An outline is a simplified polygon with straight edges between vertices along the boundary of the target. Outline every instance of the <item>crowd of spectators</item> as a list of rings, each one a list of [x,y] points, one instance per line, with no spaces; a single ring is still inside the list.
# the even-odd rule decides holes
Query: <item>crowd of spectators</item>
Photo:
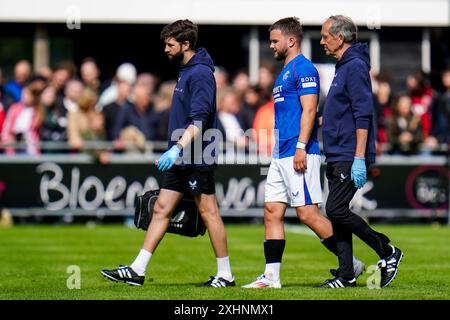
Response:
[[[377,125],[377,131],[378,153],[401,154],[405,155],[418,154],[438,154],[447,152],[450,141],[450,69],[445,69],[441,76],[442,88],[433,88],[424,73],[418,72],[409,75],[406,80],[404,90],[399,92],[392,92],[389,74],[377,74],[372,81],[373,86],[375,117]]]
[[[85,58],[78,69],[72,61],[62,61],[54,68],[42,68],[33,73],[31,63],[23,59],[16,63],[12,79],[2,79],[0,69],[0,154],[29,154],[34,155],[45,152],[76,152],[87,150],[93,154],[102,162],[107,162],[109,152],[144,152],[148,142],[167,141],[167,130],[172,94],[176,84],[174,80],[160,83],[157,76],[150,73],[139,73],[131,63],[124,63],[118,66],[114,79],[101,79],[101,73],[94,58]],[[442,73],[442,90],[432,88],[424,73],[411,74],[405,81],[404,92],[392,92],[389,74],[380,73],[372,78],[373,98],[377,131],[378,153],[403,154],[438,153],[447,150],[449,142],[450,94],[450,68]],[[260,147],[259,152],[270,154],[274,141],[273,136],[274,114],[272,91],[275,75],[272,65],[261,64],[258,84],[252,85],[247,70],[240,70],[232,74],[220,66],[216,66],[217,102],[219,128],[228,143],[245,150],[251,141],[256,141]],[[91,142],[109,142],[108,148],[86,148]],[[61,148],[42,148],[42,142],[58,142]],[[248,129],[255,129],[249,136]]]

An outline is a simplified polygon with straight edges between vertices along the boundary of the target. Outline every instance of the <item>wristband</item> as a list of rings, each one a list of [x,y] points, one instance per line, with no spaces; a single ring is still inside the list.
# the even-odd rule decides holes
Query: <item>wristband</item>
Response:
[[[183,150],[183,146],[179,143],[177,141],[176,146],[181,150],[179,151]]]
[[[298,141],[296,147],[298,149],[306,150],[306,143],[305,143]]]

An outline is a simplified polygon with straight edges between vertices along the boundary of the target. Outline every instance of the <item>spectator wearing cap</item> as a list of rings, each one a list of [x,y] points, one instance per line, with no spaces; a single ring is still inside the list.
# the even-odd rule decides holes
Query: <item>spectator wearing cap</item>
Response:
[[[101,111],[107,105],[112,103],[118,99],[118,84],[122,81],[128,83],[131,87],[135,84],[137,76],[137,72],[135,66],[130,63],[123,63],[117,68],[115,77],[110,86],[105,89],[101,94],[96,106],[97,111]]]

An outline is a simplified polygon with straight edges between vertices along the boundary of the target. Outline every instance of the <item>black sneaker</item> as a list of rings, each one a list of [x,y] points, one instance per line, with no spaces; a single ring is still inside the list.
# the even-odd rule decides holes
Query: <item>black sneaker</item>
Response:
[[[354,261],[354,265],[353,263],[355,277],[357,280],[359,276],[362,275],[365,269],[365,266],[363,262],[355,258]],[[330,272],[333,277],[338,277],[338,270],[336,269],[330,269]]]
[[[120,266],[119,268],[111,270],[107,270],[105,269],[101,270],[101,272],[104,276],[113,281],[119,282],[119,281],[130,284],[131,285],[138,286],[142,286],[144,282],[145,278],[145,276],[141,276],[136,273],[133,269],[128,266]]]
[[[234,279],[230,281],[227,280],[221,277],[215,276],[210,276],[209,280],[199,285],[201,287],[233,287],[235,286],[235,282]]]
[[[351,280],[345,280],[345,279],[341,277],[337,277],[333,279],[326,280],[323,284],[315,286],[315,288],[330,288],[335,289],[339,288],[352,287],[356,287],[356,277]]]
[[[403,253],[400,249],[391,245],[393,252],[388,258],[379,260],[378,265],[379,270],[380,268],[381,274],[380,287],[383,288],[389,285],[394,279],[397,274],[398,267],[403,257]]]

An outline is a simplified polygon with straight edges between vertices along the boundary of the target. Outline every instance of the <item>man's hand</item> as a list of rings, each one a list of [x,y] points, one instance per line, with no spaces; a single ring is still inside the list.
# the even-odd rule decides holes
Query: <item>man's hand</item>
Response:
[[[354,161],[351,170],[351,180],[353,180],[355,185],[358,189],[362,188],[366,182],[367,178],[366,177],[366,167],[365,158],[355,157],[354,156]]]
[[[295,171],[302,173],[306,171],[307,167],[307,155],[305,150],[298,148],[297,147],[296,152],[294,158],[294,167]]]
[[[181,149],[176,145],[174,145],[160,157],[157,163],[158,170],[163,171],[169,170],[172,167],[179,156]]]

